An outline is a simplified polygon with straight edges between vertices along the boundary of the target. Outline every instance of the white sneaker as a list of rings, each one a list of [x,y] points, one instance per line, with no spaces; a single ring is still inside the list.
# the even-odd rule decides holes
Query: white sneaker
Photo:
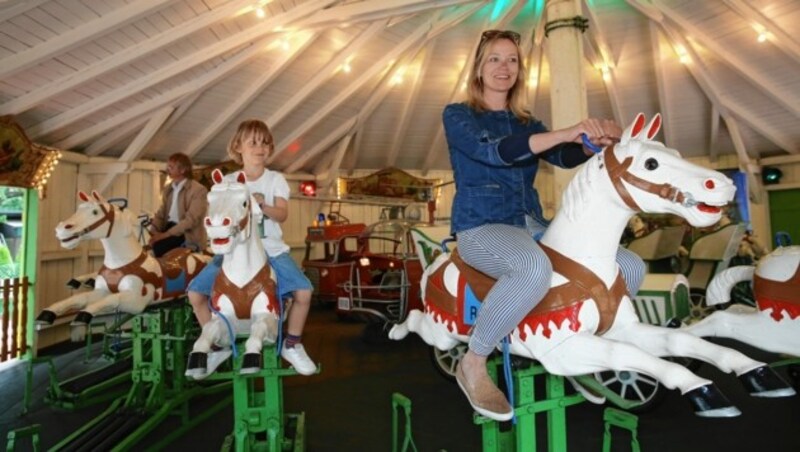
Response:
[[[309,357],[301,344],[296,344],[291,348],[287,348],[284,342],[281,352],[281,356],[292,365],[297,372],[302,375],[311,375],[315,373],[317,369],[316,365]]]

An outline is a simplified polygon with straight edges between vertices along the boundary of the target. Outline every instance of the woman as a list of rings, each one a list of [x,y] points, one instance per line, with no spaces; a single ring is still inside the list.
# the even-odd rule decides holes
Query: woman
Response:
[[[486,367],[487,357],[541,299],[549,288],[552,270],[550,262],[533,238],[540,236],[546,226],[537,192],[533,186],[540,158],[562,168],[572,168],[586,161],[593,154],[581,145],[581,134],[586,134],[594,145],[607,146],[619,140],[622,130],[614,121],[589,118],[565,129],[550,131],[524,108],[526,70],[520,55],[519,34],[511,31],[490,30],[483,33],[469,77],[468,98],[465,103],[448,105],[444,110],[443,119],[456,188],[452,211],[452,233],[456,235],[459,252],[464,262],[498,280],[484,300],[473,327],[468,351],[456,369],[457,382],[476,412],[493,419],[503,421],[512,418],[513,410],[506,398],[490,379]],[[636,294],[644,274],[644,263],[633,253],[621,249],[617,257],[630,292]]]

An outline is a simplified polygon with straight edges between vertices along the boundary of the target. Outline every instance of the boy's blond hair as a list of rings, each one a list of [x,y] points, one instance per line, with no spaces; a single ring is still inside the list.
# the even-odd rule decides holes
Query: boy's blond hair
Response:
[[[269,146],[268,157],[274,150],[274,140],[269,128],[265,122],[258,119],[249,119],[240,123],[239,127],[227,146],[227,152],[230,158],[240,165],[243,164],[241,153],[241,147],[244,139],[252,135],[258,140],[262,140]]]

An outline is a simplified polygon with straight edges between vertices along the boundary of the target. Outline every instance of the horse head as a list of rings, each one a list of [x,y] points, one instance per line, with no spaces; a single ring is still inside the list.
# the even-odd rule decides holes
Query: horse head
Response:
[[[620,143],[607,149],[597,158],[601,167],[605,166],[612,183],[622,201],[627,207],[636,212],[659,213],[671,213],[684,218],[694,227],[705,227],[717,223],[723,214],[721,208],[732,200],[736,189],[732,181],[718,171],[704,168],[682,159],[679,152],[653,140],[661,126],[661,116],[657,114],[645,128],[645,116],[640,113],[622,135]]]
[[[81,202],[73,215],[58,224],[55,230],[56,236],[64,248],[73,249],[81,242],[85,240],[110,238],[114,236],[125,236],[133,233],[133,220],[128,212],[123,212],[116,206],[111,204],[95,191],[91,191],[91,196],[82,191],[78,191],[78,197]]]
[[[211,246],[212,252],[216,254],[229,254],[236,244],[249,240],[253,227],[261,222],[263,214],[259,209],[253,209],[255,203],[245,183],[246,179],[244,172],[238,172],[235,180],[226,180],[218,169],[212,172],[212,179],[214,183],[207,195],[209,206],[204,222]]]

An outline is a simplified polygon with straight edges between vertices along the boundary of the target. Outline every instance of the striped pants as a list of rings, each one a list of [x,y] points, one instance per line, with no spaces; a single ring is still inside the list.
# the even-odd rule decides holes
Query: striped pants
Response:
[[[459,253],[467,264],[498,280],[483,301],[475,322],[469,344],[470,350],[481,356],[488,356],[498,345],[542,299],[550,287],[552,267],[544,252],[532,238],[542,232],[538,224],[529,221],[528,229],[502,224],[489,224],[458,232],[457,239]],[[636,294],[644,278],[645,268],[644,261],[632,252],[620,247],[616,258],[630,294]]]

